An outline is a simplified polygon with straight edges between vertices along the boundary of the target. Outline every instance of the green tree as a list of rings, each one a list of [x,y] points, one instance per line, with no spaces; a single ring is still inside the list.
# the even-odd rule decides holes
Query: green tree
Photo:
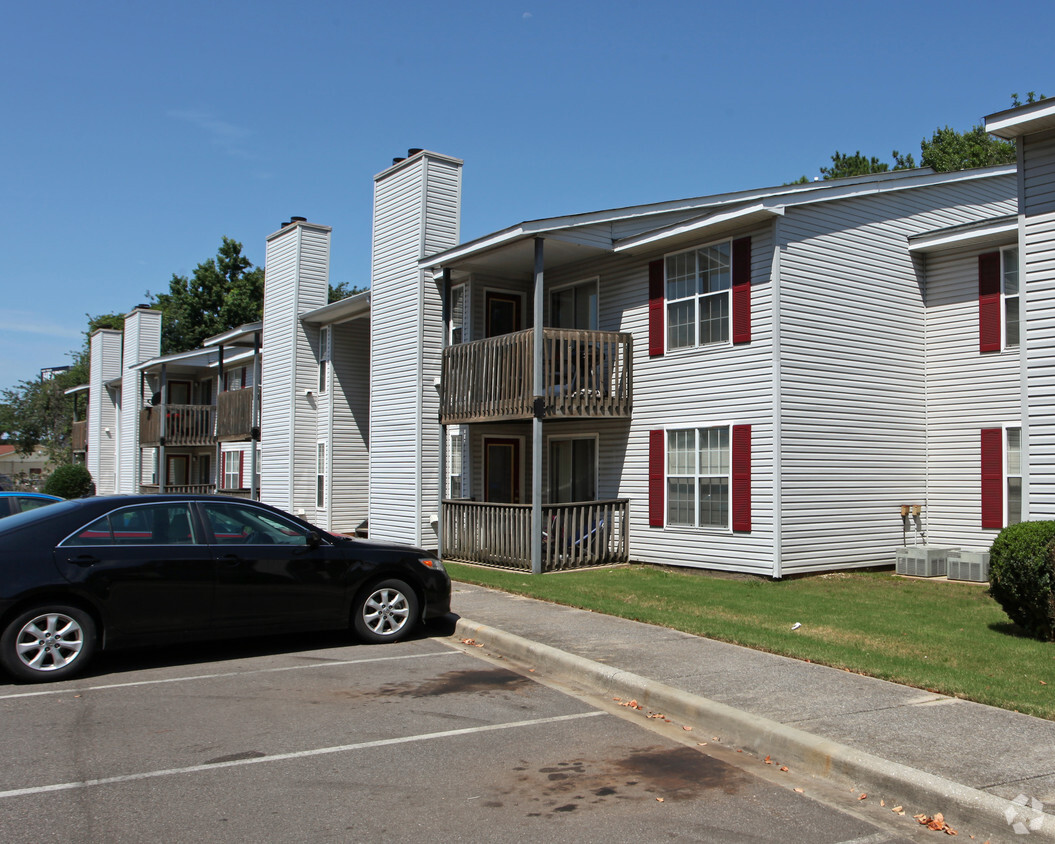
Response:
[[[264,270],[254,266],[242,252],[242,244],[225,236],[216,256],[198,265],[190,278],[174,274],[169,285],[169,291],[152,297],[151,306],[163,312],[161,354],[170,354],[198,348],[207,338],[243,324],[258,321],[262,317]]]
[[[966,132],[959,132],[947,126],[935,130],[931,139],[921,140],[921,162],[923,166],[930,167],[938,172],[947,172],[1016,162],[1016,147],[1014,142],[999,139],[987,133],[982,125],[976,125]]]
[[[95,485],[89,472],[82,464],[64,464],[57,467],[46,480],[42,488],[44,493],[69,499],[85,497],[95,494]]]
[[[328,303],[332,303],[365,291],[366,288],[355,286],[349,287],[348,283],[342,281],[336,285],[330,284],[328,291]]]

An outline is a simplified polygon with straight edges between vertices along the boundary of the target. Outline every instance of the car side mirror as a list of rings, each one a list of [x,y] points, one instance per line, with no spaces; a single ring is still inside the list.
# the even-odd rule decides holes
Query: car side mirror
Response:
[[[314,550],[321,546],[322,542],[322,539],[319,533],[315,531],[311,531],[307,536],[307,544],[310,549]]]

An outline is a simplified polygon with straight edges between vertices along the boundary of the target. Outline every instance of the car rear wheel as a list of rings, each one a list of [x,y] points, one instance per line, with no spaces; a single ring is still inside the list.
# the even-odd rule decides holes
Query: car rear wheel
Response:
[[[65,679],[80,671],[90,660],[96,648],[96,631],[94,622],[88,614],[74,607],[59,605],[43,605],[22,613],[11,621],[0,636],[0,663],[11,674],[24,681],[35,682]]]
[[[400,640],[410,633],[414,627],[419,613],[417,595],[409,585],[399,579],[389,579],[373,585],[360,594],[353,608],[353,626],[358,636],[366,642],[380,643]]]

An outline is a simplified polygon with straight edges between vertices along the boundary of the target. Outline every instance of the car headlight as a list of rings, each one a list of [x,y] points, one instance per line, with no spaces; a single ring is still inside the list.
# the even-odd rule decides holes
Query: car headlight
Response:
[[[419,562],[426,567],[436,571],[444,572],[445,570],[441,561],[437,558],[419,558]]]

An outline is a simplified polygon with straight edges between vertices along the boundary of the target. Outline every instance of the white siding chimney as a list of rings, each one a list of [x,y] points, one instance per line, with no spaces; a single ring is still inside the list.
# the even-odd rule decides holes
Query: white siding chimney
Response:
[[[438,512],[439,399],[435,380],[439,377],[443,327],[440,289],[430,273],[419,268],[418,260],[457,245],[459,235],[462,160],[415,149],[410,156],[375,176],[371,277],[371,297],[369,531],[371,537],[435,548],[436,536],[429,523],[429,515]]]
[[[140,410],[150,398],[149,390],[144,386],[139,372],[131,370],[132,366],[160,356],[162,313],[159,311],[140,306],[125,316],[121,375],[122,379],[120,419],[120,433],[118,448],[117,493],[138,493],[142,479],[140,471],[141,463],[138,422]]]
[[[89,387],[86,421],[87,445],[86,466],[92,477],[99,495],[116,493],[117,446],[119,433],[118,416],[119,409],[114,391],[104,385],[121,376],[122,362],[122,332],[110,329],[99,329],[92,334],[90,340]]]
[[[316,427],[315,392],[318,388],[317,330],[308,331],[300,320],[301,315],[327,304],[331,228],[295,219],[267,238],[262,339],[263,348],[261,390],[262,411],[261,428],[261,500],[290,512],[313,518],[315,502]]]

